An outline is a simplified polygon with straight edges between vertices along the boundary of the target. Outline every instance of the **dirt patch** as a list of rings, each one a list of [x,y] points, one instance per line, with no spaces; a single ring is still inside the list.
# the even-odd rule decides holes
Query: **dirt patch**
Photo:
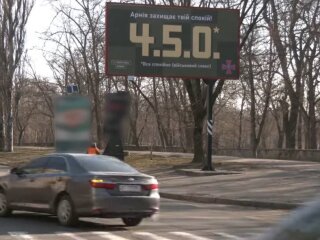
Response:
[[[158,168],[156,169],[171,167],[184,166],[182,165],[190,164],[192,160],[191,158],[174,156],[167,157],[155,155],[151,159],[150,155],[130,154],[130,155],[126,157],[125,161],[132,166],[140,170],[153,169]]]
[[[192,158],[173,156],[175,157],[167,157],[155,155],[151,159],[150,155],[143,154],[135,154],[132,153],[125,157],[125,162],[140,170],[152,169],[156,168],[157,169],[168,167],[175,167],[190,164]],[[18,147],[20,148],[15,148],[13,153],[6,153],[0,152],[0,165],[7,165],[11,167],[17,166],[36,158],[46,154],[53,153],[55,149],[45,148],[28,148]]]

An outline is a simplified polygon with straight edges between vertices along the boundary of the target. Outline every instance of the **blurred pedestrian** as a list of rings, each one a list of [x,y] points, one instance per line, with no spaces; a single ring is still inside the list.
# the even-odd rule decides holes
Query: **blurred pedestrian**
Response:
[[[101,155],[100,154],[100,149],[98,148],[96,143],[92,143],[91,145],[87,150],[87,154]]]

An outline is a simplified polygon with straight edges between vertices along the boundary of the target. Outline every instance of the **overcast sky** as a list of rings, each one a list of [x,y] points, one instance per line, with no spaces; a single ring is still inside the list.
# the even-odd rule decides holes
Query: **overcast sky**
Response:
[[[52,73],[46,63],[45,59],[43,58],[43,54],[42,50],[44,47],[44,42],[41,38],[41,33],[47,30],[54,16],[54,12],[46,0],[36,0],[35,5],[31,13],[27,26],[26,48],[29,49],[28,52],[35,70],[38,75],[45,77],[52,78]]]

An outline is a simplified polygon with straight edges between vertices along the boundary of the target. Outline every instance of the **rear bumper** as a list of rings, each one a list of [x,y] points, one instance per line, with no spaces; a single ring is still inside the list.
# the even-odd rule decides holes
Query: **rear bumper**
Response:
[[[105,218],[147,218],[151,217],[158,212],[127,212],[119,213],[102,212],[98,213],[99,212],[95,213],[94,213],[82,215],[82,217],[88,217]]]
[[[103,197],[99,196],[95,196],[92,201],[89,207],[84,209],[79,209],[78,214],[80,216],[90,216],[111,218],[132,217],[150,217],[159,211],[160,207],[160,197],[158,193],[154,193],[150,196],[122,196],[118,197],[114,196]]]

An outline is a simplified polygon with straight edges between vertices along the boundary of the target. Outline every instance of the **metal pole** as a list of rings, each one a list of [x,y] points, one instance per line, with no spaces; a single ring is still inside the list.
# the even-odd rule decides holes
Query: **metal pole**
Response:
[[[212,110],[212,104],[213,100],[212,97],[213,87],[213,83],[212,79],[211,82],[209,79],[208,84],[207,103],[207,146],[207,163],[206,170],[211,171],[215,170],[214,169],[212,166],[212,139],[213,129]]]

